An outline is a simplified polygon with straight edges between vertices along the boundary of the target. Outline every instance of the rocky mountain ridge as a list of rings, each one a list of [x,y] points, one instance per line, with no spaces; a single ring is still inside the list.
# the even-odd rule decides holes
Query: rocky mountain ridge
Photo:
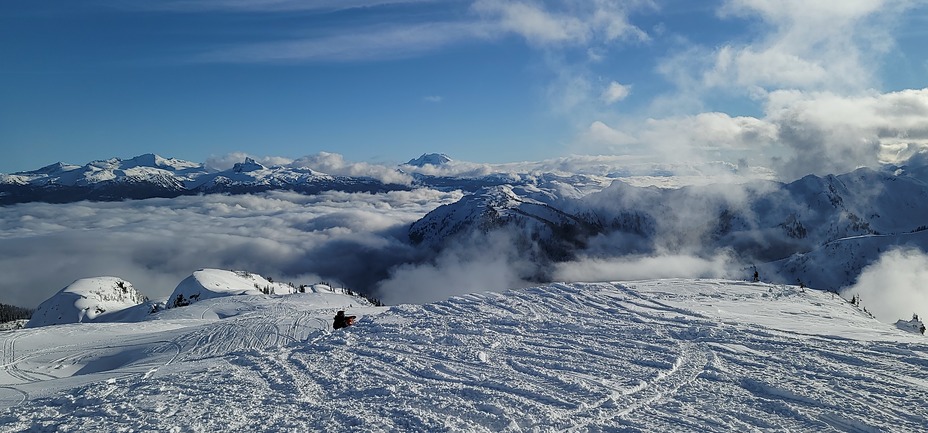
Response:
[[[880,171],[863,168],[842,175],[808,176],[790,183],[756,181],[738,185],[710,185],[670,189],[634,187],[618,181],[601,191],[577,197],[566,197],[550,184],[487,187],[452,204],[441,206],[410,226],[409,235],[412,242],[439,250],[460,237],[506,232],[517,245],[531,245],[525,250],[540,266],[583,258],[634,257],[644,255],[683,254],[707,257],[725,253],[744,266],[758,267],[779,282],[815,281],[820,288],[836,290],[852,283],[862,268],[876,261],[881,252],[898,246],[928,250],[928,181],[898,168]]]

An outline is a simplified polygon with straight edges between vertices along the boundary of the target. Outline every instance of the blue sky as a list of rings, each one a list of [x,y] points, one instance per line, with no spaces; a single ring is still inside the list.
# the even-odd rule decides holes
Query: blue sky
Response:
[[[494,163],[548,159],[566,155],[627,155],[658,162],[719,161],[769,167],[785,177],[904,160],[928,146],[928,6],[925,1],[895,0],[802,1],[798,0],[565,0],[561,1],[419,0],[130,0],[50,1],[7,0],[0,7],[0,173],[30,170],[58,161],[82,164],[92,160],[152,153],[199,162],[233,153],[294,159],[323,152],[341,153],[349,161],[392,164],[429,152],[443,152],[459,160]]]

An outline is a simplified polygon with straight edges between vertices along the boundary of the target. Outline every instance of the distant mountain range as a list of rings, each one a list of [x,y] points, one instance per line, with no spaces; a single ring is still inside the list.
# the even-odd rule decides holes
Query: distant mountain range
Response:
[[[311,194],[329,190],[367,192],[380,192],[408,188],[408,186],[385,184],[372,178],[328,175],[305,168],[279,167],[266,167],[249,158],[225,171],[209,170],[202,164],[174,159],[167,159],[151,153],[126,160],[115,158],[103,161],[95,161],[82,166],[57,163],[36,170],[0,176],[0,205],[38,201],[56,203],[63,203],[83,200],[108,201],[216,193],[242,194],[282,189]]]
[[[875,261],[883,251],[900,245],[928,251],[928,170],[925,166],[864,168],[846,174],[822,176],[810,175],[790,183],[756,181],[740,184],[693,186],[674,189],[632,186],[624,182],[598,178],[583,175],[495,173],[478,177],[431,176],[415,172],[414,167],[452,163],[445,154],[426,154],[405,164],[412,180],[409,184],[392,184],[368,177],[336,176],[294,166],[266,167],[249,158],[225,171],[210,170],[200,164],[148,154],[125,160],[115,158],[79,166],[57,163],[37,170],[0,176],[0,205],[38,201],[58,203],[86,200],[102,201],[217,193],[234,194],[281,190],[312,194],[330,190],[374,193],[417,188],[458,189],[469,193],[458,202],[437,208],[409,226],[409,241],[438,252],[460,237],[489,235],[504,230],[514,236],[516,246],[538,266],[529,278],[543,280],[551,277],[549,264],[587,258],[608,258],[671,254],[710,256],[723,253],[759,271],[767,280],[790,283],[802,282],[823,289],[837,289],[853,283],[862,268]]]

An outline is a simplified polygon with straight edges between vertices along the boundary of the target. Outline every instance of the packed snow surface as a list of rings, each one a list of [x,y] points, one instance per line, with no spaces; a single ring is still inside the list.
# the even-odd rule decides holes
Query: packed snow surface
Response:
[[[928,426],[928,339],[877,321],[837,296],[796,287],[717,280],[653,280],[622,283],[560,284],[495,293],[467,295],[432,304],[371,307],[350,296],[330,292],[274,296],[245,295],[206,299],[186,307],[163,310],[135,323],[84,323],[0,332],[0,432],[39,431],[167,431],[188,432],[267,431],[648,431],[698,432],[765,431],[914,432]],[[333,332],[330,319],[340,308],[359,317],[357,325]]]

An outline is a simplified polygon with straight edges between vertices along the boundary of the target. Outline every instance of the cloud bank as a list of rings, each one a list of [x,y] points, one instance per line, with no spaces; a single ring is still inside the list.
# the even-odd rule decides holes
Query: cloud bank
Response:
[[[775,171],[780,179],[790,181],[808,174],[824,174],[848,172],[862,166],[877,167],[882,164],[903,164],[911,157],[928,148],[928,128],[923,121],[928,112],[928,88],[885,93],[870,92],[852,97],[829,92],[806,92],[798,90],[782,90],[769,93],[763,117],[740,116],[733,117],[723,113],[702,113],[698,115],[648,119],[632,126],[631,121],[615,127],[599,121],[592,123],[585,136],[589,149],[604,149],[611,152],[645,155],[660,155],[659,159],[670,161],[684,159],[696,162],[706,162],[715,159],[743,159],[751,165],[767,167]]]
[[[856,295],[861,298],[861,304],[879,320],[890,324],[900,319],[909,320],[914,312],[923,318],[928,317],[928,256],[923,252],[916,249],[901,248],[885,252],[878,261],[863,270],[855,285],[842,291],[842,295],[848,299]]]
[[[3,303],[33,307],[76,279],[106,275],[123,277],[151,298],[166,297],[181,280],[199,268],[244,269],[283,281],[311,283],[323,280],[340,283],[356,290],[373,290],[374,283],[388,277],[387,270],[406,261],[418,261],[417,253],[406,243],[406,226],[436,206],[458,200],[461,193],[428,190],[376,194],[330,192],[312,196],[283,192],[234,196],[214,195],[101,203],[46,204],[32,203],[5,207],[0,219],[0,291]]]
[[[485,235],[481,234],[457,242],[442,250],[436,257],[423,263],[404,264],[392,270],[389,277],[378,284],[378,292],[387,304],[406,302],[434,302],[453,296],[486,291],[497,291],[532,285],[525,278],[534,272],[537,264],[530,262],[515,249],[512,235],[505,231],[496,231]]]

